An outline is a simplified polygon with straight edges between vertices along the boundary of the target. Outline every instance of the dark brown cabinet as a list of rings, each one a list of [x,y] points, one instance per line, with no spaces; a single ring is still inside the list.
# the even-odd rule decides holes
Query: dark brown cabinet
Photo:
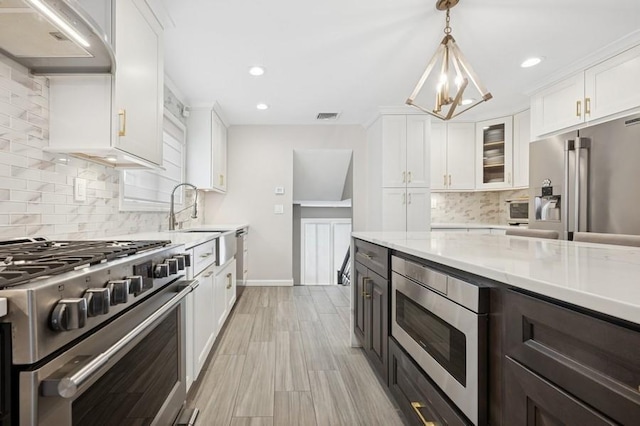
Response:
[[[389,307],[388,250],[378,246],[355,239],[356,254],[355,275],[353,280],[354,294],[354,301],[355,333],[360,340],[371,363],[386,383],[388,374],[387,368],[388,364]]]
[[[460,414],[437,388],[422,372],[419,368],[391,337],[389,343],[389,388],[396,401],[404,413],[409,424],[419,426],[429,425],[434,426],[455,426],[470,425],[462,414]]]
[[[506,289],[504,298],[505,320],[505,354],[508,358],[505,362],[505,424],[510,425],[556,424],[534,420],[539,418],[576,419],[571,421],[557,424],[637,424],[640,418],[640,332],[547,301]],[[522,417],[525,407],[528,415],[534,411],[538,417]],[[515,389],[520,389],[520,396],[509,396]],[[578,418],[594,420],[579,423]],[[530,401],[527,406],[523,405],[525,400]]]

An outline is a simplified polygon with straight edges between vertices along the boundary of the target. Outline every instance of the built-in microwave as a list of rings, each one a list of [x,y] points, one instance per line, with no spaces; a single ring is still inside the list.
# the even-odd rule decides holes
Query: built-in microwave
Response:
[[[529,220],[529,198],[516,198],[514,199],[507,199],[507,212],[508,216],[507,223],[513,225],[528,224]]]

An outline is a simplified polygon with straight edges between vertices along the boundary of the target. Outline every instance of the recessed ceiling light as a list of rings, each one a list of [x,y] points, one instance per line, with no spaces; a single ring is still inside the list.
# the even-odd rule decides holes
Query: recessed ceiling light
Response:
[[[266,104],[264,103],[260,103],[256,105],[256,108],[259,110],[266,110],[270,107]]]
[[[542,58],[538,57],[531,57],[522,62],[521,65],[522,68],[527,68],[532,67],[538,64],[542,61]]]
[[[265,73],[265,69],[263,67],[259,66],[252,66],[249,70],[249,74],[253,76],[261,76]]]
[[[475,100],[476,99],[470,98],[468,99],[464,99],[461,101],[461,105],[468,105],[472,104]]]

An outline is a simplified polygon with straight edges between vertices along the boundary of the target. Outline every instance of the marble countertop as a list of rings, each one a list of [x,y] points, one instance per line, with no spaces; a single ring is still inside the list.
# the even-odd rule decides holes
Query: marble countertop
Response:
[[[489,235],[469,233],[443,232],[390,233],[380,232],[353,232],[353,237],[361,239],[425,259],[513,286],[635,323],[640,325],[640,248],[500,235]]]
[[[190,228],[181,229],[176,231],[190,231],[188,230],[195,231],[237,231],[244,228],[248,228],[250,224],[242,223],[237,224],[206,224],[194,226]]]
[[[124,240],[170,240],[176,244],[184,244],[186,250],[221,236],[222,233],[218,232],[183,232],[179,230],[177,231],[171,231],[149,232],[122,235],[106,237],[103,239]]]
[[[500,229],[504,230],[515,227],[520,228],[527,228],[527,225],[520,225],[516,226],[512,225],[497,224],[479,223],[431,223],[431,227],[437,229],[459,229],[463,228],[474,229]]]

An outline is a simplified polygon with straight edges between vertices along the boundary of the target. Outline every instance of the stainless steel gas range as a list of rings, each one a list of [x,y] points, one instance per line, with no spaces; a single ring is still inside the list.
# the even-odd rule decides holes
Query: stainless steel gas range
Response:
[[[0,297],[7,300],[8,313],[0,319],[0,426],[73,425],[172,424],[179,415],[186,397],[185,374],[185,297],[198,283],[185,280],[185,269],[191,262],[182,245],[173,245],[168,241],[51,241],[36,239],[0,241]]]

